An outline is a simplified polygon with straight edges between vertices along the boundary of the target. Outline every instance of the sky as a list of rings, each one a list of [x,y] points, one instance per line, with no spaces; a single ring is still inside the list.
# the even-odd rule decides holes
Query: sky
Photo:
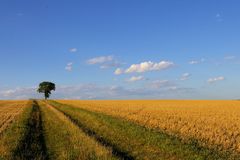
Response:
[[[145,0],[36,0],[0,0],[0,99],[18,99],[39,98],[43,96],[36,92],[39,83],[43,81],[50,81],[56,83],[56,91],[52,92],[51,98],[62,99],[240,99],[240,93],[240,44],[240,1],[235,0]]]

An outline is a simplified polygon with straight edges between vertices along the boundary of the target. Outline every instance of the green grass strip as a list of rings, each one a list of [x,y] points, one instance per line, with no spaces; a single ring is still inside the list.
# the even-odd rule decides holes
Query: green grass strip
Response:
[[[40,101],[38,101],[40,105],[40,109],[42,113],[43,121],[43,125],[45,133],[44,132],[49,159],[56,160],[85,160],[112,160],[117,159],[112,154],[111,150],[101,145],[92,138],[87,136],[86,134],[79,129],[79,127],[72,123],[65,115],[54,108]]]
[[[33,100],[31,113],[29,119],[27,120],[26,131],[24,136],[22,140],[20,140],[20,142],[18,146],[14,152],[14,159],[31,160],[29,159],[40,160],[47,160],[48,158],[47,152],[46,150],[45,139],[43,134],[42,117],[38,103],[35,100],[34,102]]]
[[[195,141],[188,143],[184,143],[176,137],[171,136],[163,132],[148,129],[131,122],[124,120],[100,113],[90,111],[69,105],[62,104],[54,101],[50,102],[56,108],[64,113],[72,119],[76,123],[87,132],[98,138],[106,143],[110,145],[117,150],[128,155],[134,159],[145,159],[158,160],[175,159],[198,160],[218,160],[235,159],[239,159],[238,157],[230,153],[226,152],[219,152],[215,150],[202,147]]]

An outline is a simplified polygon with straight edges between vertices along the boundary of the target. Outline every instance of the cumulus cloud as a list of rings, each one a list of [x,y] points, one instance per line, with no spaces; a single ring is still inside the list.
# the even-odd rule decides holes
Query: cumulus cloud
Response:
[[[133,76],[128,79],[126,81],[130,82],[134,82],[142,80],[144,80],[144,77],[142,76]]]
[[[218,76],[220,77],[209,78],[207,82],[210,84],[220,81],[226,80],[224,79],[226,78],[222,76]]]
[[[149,71],[155,71],[159,70],[158,71],[172,67],[174,64],[173,62],[167,61],[162,61],[158,63],[153,62],[149,61],[147,62],[143,62],[139,64],[133,64],[128,68],[127,68],[125,72],[127,73],[131,73],[136,72],[141,73]]]
[[[88,60],[87,59],[87,63],[91,65],[96,64],[101,64],[112,61],[113,60],[113,56],[101,56],[99,57],[95,57]]]
[[[77,52],[77,48],[71,48],[70,47],[69,52],[75,53],[73,52]]]
[[[117,68],[114,73],[115,75],[119,75],[123,73],[124,72],[121,68]]]
[[[115,74],[117,75],[125,73],[141,73],[151,71],[159,71],[170,68],[170,67],[174,66],[174,63],[169,61],[161,61],[157,63],[150,61],[145,61],[147,62],[143,62],[139,64],[133,64],[128,68],[124,70],[117,68],[119,69],[115,70]]]
[[[87,59],[87,64],[92,65],[100,65],[100,68],[103,69],[115,67],[119,67],[121,64],[121,63],[117,61],[114,57],[115,56],[102,56],[98,57],[95,57],[88,60]]]
[[[73,63],[71,62],[70,62],[66,65],[65,70],[70,71],[72,71],[72,67]]]
[[[180,80],[184,81],[185,80],[190,79],[188,78],[192,75],[189,73],[185,73],[181,75],[183,76],[180,77]]]

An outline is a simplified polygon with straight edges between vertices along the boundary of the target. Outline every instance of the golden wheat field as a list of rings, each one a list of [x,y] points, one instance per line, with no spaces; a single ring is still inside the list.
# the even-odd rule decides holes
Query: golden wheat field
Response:
[[[167,132],[169,134],[178,136],[184,141],[192,139],[196,140],[206,147],[216,147],[223,150],[227,149],[236,152],[240,152],[240,101],[227,101],[203,100],[200,101],[194,100],[132,100],[126,101],[122,100],[100,101],[88,100],[84,101],[72,100],[59,100],[59,102],[76,106],[86,109],[91,110],[126,119],[127,120],[132,121],[144,126]]]
[[[14,121],[17,116],[21,113],[26,105],[27,101],[0,101],[0,133],[4,131],[10,123]]]

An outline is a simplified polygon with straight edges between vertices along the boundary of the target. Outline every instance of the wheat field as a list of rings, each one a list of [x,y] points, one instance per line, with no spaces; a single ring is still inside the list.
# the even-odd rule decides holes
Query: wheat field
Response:
[[[193,140],[197,140],[201,145],[212,148],[217,148],[220,150],[227,150],[235,152],[240,152],[240,101],[218,101],[210,100],[212,101],[182,100],[134,100],[124,101],[120,100],[104,101],[85,100],[87,101],[69,100],[60,100],[59,102],[98,112],[104,113],[110,115],[128,120],[147,127],[152,128],[166,132],[169,134],[178,136],[184,141]]]
[[[148,159],[154,160],[179,159],[193,160],[197,159],[208,160],[238,160],[240,156],[240,101],[233,101],[181,100],[49,100],[31,100],[27,101],[0,101],[0,159],[27,159],[54,159],[79,159],[83,160],[94,159]]]
[[[26,105],[27,101],[0,101],[0,133],[4,131],[6,129],[9,124],[9,123],[13,122],[16,117],[21,113]]]

